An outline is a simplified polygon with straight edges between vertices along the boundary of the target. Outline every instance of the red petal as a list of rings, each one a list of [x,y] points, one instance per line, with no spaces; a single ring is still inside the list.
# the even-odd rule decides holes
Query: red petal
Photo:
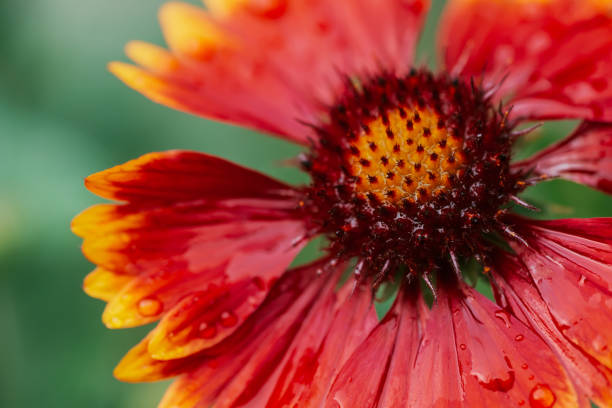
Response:
[[[220,265],[235,253],[243,252],[250,247],[249,241],[260,240],[259,247],[272,249],[283,242],[276,243],[274,239],[281,241],[292,240],[304,234],[298,225],[302,222],[291,220],[294,216],[290,211],[273,208],[285,204],[278,201],[262,201],[248,205],[237,205],[217,204],[212,206],[198,203],[185,203],[145,209],[137,206],[124,206],[102,205],[92,207],[76,217],[73,223],[73,231],[84,238],[83,252],[92,262],[119,273],[136,274],[157,269],[187,269],[208,268]],[[197,250],[209,252],[206,257]]]
[[[429,0],[390,0],[382,7],[377,0],[347,0],[343,2],[276,0],[271,2],[240,1],[238,7],[213,1],[211,13],[190,5],[174,2],[162,7],[160,18],[166,39],[174,55],[162,53],[159,49],[140,43],[131,43],[127,51],[130,56],[146,70],[120,63],[112,63],[109,68],[126,83],[157,102],[200,115],[228,121],[277,134],[300,143],[306,143],[314,134],[296,120],[318,121],[322,104],[330,104],[341,85],[341,73],[348,76],[384,69],[402,71],[410,68],[418,33],[429,4]]]
[[[583,124],[569,137],[526,160],[514,164],[514,168],[526,171],[534,171],[538,174],[553,177],[562,177],[612,194],[612,125],[587,122]]]
[[[258,277],[218,287],[212,284],[206,291],[195,292],[186,296],[165,315],[152,333],[149,344],[149,352],[153,358],[163,360],[182,358],[214,345],[233,333],[256,308],[260,305],[268,291],[270,280],[266,281]]]
[[[132,280],[131,276],[123,274],[118,274],[103,268],[97,268],[87,276],[84,281],[83,288],[86,293],[90,296],[96,298],[106,301],[110,301],[116,294]]]
[[[540,222],[516,219],[519,224],[518,232],[530,246],[515,246],[515,250],[521,258],[542,296],[565,336],[605,366],[612,369],[612,218],[583,220],[577,219]]]
[[[421,298],[418,298],[417,303],[414,299],[406,297],[401,306],[401,313],[399,327],[395,346],[386,378],[380,399],[379,407],[407,407],[410,397],[410,383],[414,370],[413,365],[415,361],[421,339],[423,335],[423,322],[429,317],[423,316],[424,308],[428,311],[427,306],[423,303]]]
[[[114,374],[117,379],[127,382],[147,382],[160,380],[175,376],[192,369],[194,365],[194,361],[189,359],[181,359],[169,361],[162,361],[151,358],[148,352],[149,336],[148,336],[129,351],[123,358],[114,370]]]
[[[382,405],[392,407],[492,407],[523,406],[530,402],[533,407],[553,406],[542,403],[548,398],[554,400],[556,406],[569,408],[578,406],[578,400],[571,383],[563,368],[542,340],[525,325],[472,289],[446,289],[442,286],[438,293],[438,298],[427,320],[419,343],[414,342],[416,360],[399,361],[405,370],[410,370],[410,376],[404,379],[404,387],[408,387],[407,400],[395,405]],[[539,397],[540,405],[535,404]]]
[[[139,158],[95,174],[88,177],[85,182],[88,189],[104,198],[147,204],[169,202],[201,200],[217,201],[226,199],[247,198],[273,199],[284,198],[291,194],[291,188],[266,176],[219,158],[201,153],[186,151],[170,151],[162,153],[150,153]]]
[[[344,363],[376,323],[377,319],[372,305],[371,292],[369,287],[346,284],[342,291],[351,292],[343,303],[340,299],[346,294],[340,294],[334,319],[326,330],[320,325],[305,325],[302,333],[297,336],[294,344],[287,354],[282,370],[278,370],[278,376],[274,390],[266,403],[267,407],[288,406],[311,407],[320,407],[331,387],[332,381]]]
[[[450,70],[459,73],[466,78],[485,76],[485,86],[492,87],[504,81],[498,97],[514,92],[513,115],[533,119],[574,117],[595,120],[611,120],[612,116],[612,21],[609,14],[609,4],[596,0],[525,1],[451,0],[441,24],[442,30],[440,42],[445,61]]]
[[[423,334],[417,347],[416,359],[411,366],[410,376],[408,380],[408,407],[454,408],[463,407],[463,394],[460,373],[458,363],[458,350],[455,341],[451,315],[447,297],[444,293],[438,293],[438,299],[430,312],[427,320],[424,325]]]
[[[601,407],[612,406],[612,372],[586,354],[578,347],[565,337],[559,324],[551,314],[545,302],[529,277],[526,267],[516,258],[500,253],[496,260],[492,273],[496,283],[504,300],[521,319],[527,323],[545,340],[548,345],[557,355],[568,371],[577,389]]]
[[[394,306],[343,366],[335,380],[326,402],[326,407],[398,407],[407,406],[408,392],[408,380],[418,343],[419,329],[417,322],[416,309],[411,300],[404,300],[404,296],[398,296]]]
[[[231,336],[203,356],[196,369],[180,378],[173,384],[162,401],[159,407],[191,407],[208,406],[214,402],[216,407],[242,405],[250,402],[255,406],[265,406],[251,401],[262,399],[260,392],[268,393],[262,388],[277,369],[284,356],[299,332],[301,326],[317,322],[325,329],[333,315],[332,310],[334,305],[329,296],[334,296],[333,289],[337,274],[316,277],[316,270],[321,266],[320,262],[288,272],[278,281],[261,307]]]
[[[568,408],[589,406],[588,401],[579,397],[576,393],[572,383],[564,368],[540,337],[524,324],[474,290],[466,287],[463,291],[465,297],[452,296],[450,302],[453,313],[453,326],[458,353],[460,370],[463,381],[467,407],[497,407],[529,405],[539,408],[552,406]]]
[[[181,310],[198,294],[227,309],[218,311],[218,320],[224,313],[234,316],[240,322],[258,306],[267,292],[268,283],[279,276],[291,262],[304,243],[293,245],[294,241],[304,235],[303,221],[299,220],[294,211],[296,205],[289,188],[267,177],[216,158],[198,153],[176,151],[149,155],[90,177],[88,181],[93,190],[108,198],[129,200],[127,205],[98,205],[87,210],[73,220],[73,231],[84,238],[83,249],[86,256],[109,273],[97,272],[89,278],[84,287],[94,295],[110,301],[102,318],[109,327],[126,327],[154,322],[182,301]],[[199,309],[194,301],[192,314],[182,313],[179,319],[166,319],[151,342],[151,351],[157,358],[174,358],[190,354],[215,343],[232,332],[236,325],[217,330],[208,340],[191,336],[209,315],[196,316]],[[174,335],[174,349],[169,349],[170,344],[161,338],[165,333]]]
[[[208,228],[183,241],[184,251],[175,254],[172,248],[163,248],[166,241],[172,242],[171,236],[156,237],[155,257],[141,256],[138,260],[146,265],[148,271],[137,276],[108,304],[103,316],[104,322],[111,328],[128,327],[144,324],[157,320],[161,314],[169,310],[187,295],[204,290],[209,290],[212,285],[231,284],[248,279],[259,279],[266,282],[280,276],[301,249],[302,245],[292,246],[291,242],[302,232],[301,223],[293,221],[263,223],[230,223]],[[160,304],[160,308],[153,313],[143,313],[140,307],[141,302],[152,299]],[[131,241],[131,245],[136,247],[140,253],[152,250],[145,238]],[[235,237],[229,234],[240,234]]]

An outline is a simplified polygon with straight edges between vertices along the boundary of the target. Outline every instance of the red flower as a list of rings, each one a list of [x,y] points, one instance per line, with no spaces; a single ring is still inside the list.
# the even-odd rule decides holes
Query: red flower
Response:
[[[529,206],[516,196],[528,186],[557,176],[612,193],[612,18],[609,0],[450,0],[441,23],[439,42],[445,68],[436,74],[413,67],[412,55],[428,4],[427,0],[207,0],[208,11],[175,2],[163,7],[160,18],[171,52],[143,43],[129,43],[127,53],[140,67],[114,62],[109,68],[126,83],[156,101],[178,109],[271,133],[310,147],[299,162],[312,177],[310,186],[289,186],[223,160],[200,153],[179,151],[151,154],[86,178],[86,187],[102,197],[123,202],[92,207],[73,220],[73,231],[84,238],[83,253],[99,267],[86,278],[85,291],[108,302],[102,320],[111,328],[130,327],[160,320],[156,328],[121,361],[114,374],[125,381],[149,381],[179,376],[162,401],[160,407],[320,407],[589,407],[589,399],[602,406],[612,406],[612,219],[536,221],[513,214],[512,204]],[[524,161],[511,163],[512,143],[528,131],[516,127],[531,120],[575,118],[583,122],[569,138]],[[479,260],[496,296],[495,304],[462,282],[461,265],[471,259]],[[325,258],[291,269],[293,258],[313,236],[322,234],[329,239]],[[377,322],[372,295],[384,283],[400,287],[390,312]],[[424,281],[437,297],[430,309],[424,299],[428,294]],[[341,285],[347,265],[353,265],[348,282]]]

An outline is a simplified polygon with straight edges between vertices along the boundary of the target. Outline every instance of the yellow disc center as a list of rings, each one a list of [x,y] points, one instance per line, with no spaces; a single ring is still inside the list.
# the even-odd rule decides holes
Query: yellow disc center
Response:
[[[435,113],[427,109],[413,108],[401,108],[388,111],[385,115],[365,123],[356,140],[351,143],[351,154],[348,158],[348,166],[352,174],[357,177],[356,191],[382,202],[396,203],[403,200],[414,202],[422,202],[448,189],[454,179],[460,175],[465,163],[465,155],[463,151],[463,141],[458,137],[450,134],[443,120]]]

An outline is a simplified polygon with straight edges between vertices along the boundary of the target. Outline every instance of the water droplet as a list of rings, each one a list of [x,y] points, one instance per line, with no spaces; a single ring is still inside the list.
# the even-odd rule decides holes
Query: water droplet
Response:
[[[506,328],[510,328],[510,317],[509,313],[503,310],[499,310],[495,312],[495,316],[501,320],[503,320],[502,321],[506,327]]]
[[[522,370],[523,369],[528,369],[528,364],[524,363],[521,365]]]
[[[512,370],[507,372],[507,378],[493,378],[481,379],[479,375],[475,375],[479,383],[485,388],[494,391],[508,392],[513,386],[515,381],[515,374]]]
[[[521,342],[520,341],[524,340],[524,336],[522,334],[518,334],[517,336],[516,334],[515,341]]]
[[[149,298],[144,298],[139,301],[137,307],[138,307],[138,311],[142,316],[147,317],[157,316],[161,313],[163,309],[163,305],[161,301],[154,297],[147,297]]]
[[[200,336],[203,338],[208,339],[212,338],[216,335],[217,331],[216,326],[214,323],[208,323],[204,322],[200,324],[199,328]]]
[[[586,277],[583,275],[581,275],[578,283],[580,287],[584,286],[585,280],[586,282]]]
[[[556,397],[548,385],[544,384],[537,384],[531,391],[529,399],[532,408],[548,408],[552,407],[556,400]]]
[[[460,344],[460,349],[462,350],[466,350],[467,346],[464,344]]]
[[[522,406],[526,403],[525,402],[524,400],[520,400],[519,402],[518,400],[518,405],[521,406]]]
[[[530,375],[528,379],[529,380],[531,381],[532,380],[535,378],[534,375]]]
[[[229,311],[226,311],[221,314],[220,318],[220,322],[222,326],[226,327],[230,327],[234,326],[238,323],[238,319],[235,314]]]

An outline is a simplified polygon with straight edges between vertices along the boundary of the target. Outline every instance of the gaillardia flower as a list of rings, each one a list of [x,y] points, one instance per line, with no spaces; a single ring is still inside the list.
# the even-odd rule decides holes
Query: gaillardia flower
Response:
[[[129,43],[127,53],[137,66],[113,62],[109,69],[123,81],[155,101],[177,109],[274,134],[307,147],[298,160],[313,181],[297,188],[210,155],[185,151],[153,153],[88,177],[85,184],[93,193],[122,203],[93,206],[74,219],[73,230],[84,238],[83,253],[98,266],[85,280],[85,292],[108,302],[102,321],[112,329],[160,322],[121,362],[114,373],[122,381],[150,381],[179,376],[162,399],[161,407],[522,407],[590,407],[589,399],[603,407],[612,407],[612,218],[537,221],[517,214],[517,206],[531,207],[517,196],[526,188],[547,179],[563,178],[612,193],[612,2],[605,0],[450,0],[440,24],[439,47],[443,68],[437,73],[413,65],[413,52],[429,4],[427,0],[206,0],[207,10],[172,2],[161,9],[161,22],[170,51],[140,42]],[[572,135],[528,160],[512,161],[513,143],[531,130],[530,122],[563,118],[582,121]],[[313,236],[327,236],[325,257],[305,265],[290,268],[293,258]],[[491,301],[464,282],[462,268],[477,261],[482,267],[482,278],[490,283],[497,302]],[[391,309],[378,321],[373,304],[383,287],[398,289]]]

